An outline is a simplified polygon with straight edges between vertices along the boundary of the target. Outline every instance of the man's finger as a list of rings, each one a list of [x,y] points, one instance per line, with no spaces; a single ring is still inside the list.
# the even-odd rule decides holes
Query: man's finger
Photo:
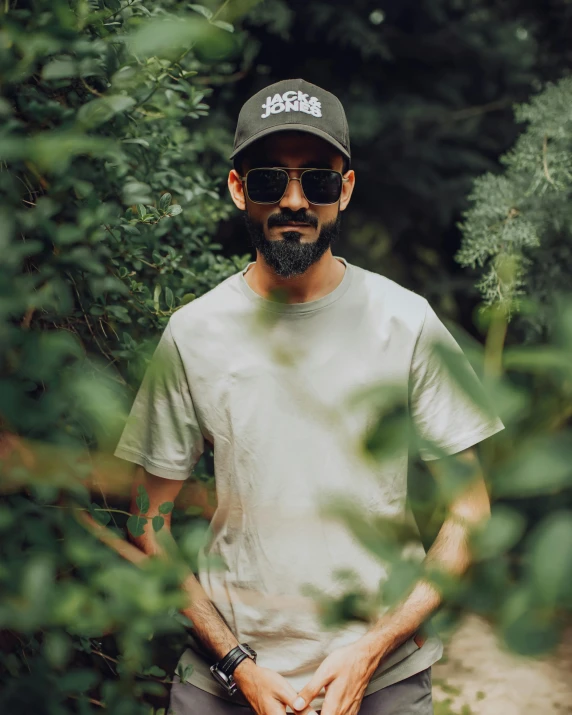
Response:
[[[333,681],[327,690],[321,710],[321,715],[336,715],[343,693],[343,687],[339,685],[336,689],[336,681]]]
[[[314,675],[310,681],[302,689],[298,694],[291,706],[296,712],[304,711],[304,710],[320,692],[325,685],[324,678],[318,671]]]
[[[300,708],[294,708],[294,702],[298,700],[299,694],[292,688],[290,693],[284,697],[284,702],[297,712],[297,715],[317,715],[316,711],[311,708],[309,704],[311,701],[311,699],[307,701],[309,705],[305,705]]]

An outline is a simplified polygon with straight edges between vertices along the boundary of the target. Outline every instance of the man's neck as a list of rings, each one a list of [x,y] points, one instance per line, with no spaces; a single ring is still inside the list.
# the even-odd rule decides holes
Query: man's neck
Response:
[[[269,299],[276,293],[284,294],[287,303],[302,303],[316,300],[332,292],[341,283],[346,269],[344,263],[332,255],[329,249],[318,261],[308,268],[304,274],[288,278],[278,276],[257,251],[257,261],[249,267],[244,277],[250,288],[263,297]]]

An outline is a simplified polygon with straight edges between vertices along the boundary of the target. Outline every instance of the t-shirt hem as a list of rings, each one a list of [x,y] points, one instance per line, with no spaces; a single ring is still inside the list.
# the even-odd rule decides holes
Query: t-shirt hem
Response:
[[[501,431],[505,428],[504,424],[498,419],[483,430],[482,429],[465,436],[461,439],[440,447],[447,456],[453,455],[471,447]],[[441,455],[437,455],[428,450],[420,449],[420,457],[425,461],[432,461],[441,458]]]
[[[177,470],[157,464],[147,456],[137,451],[122,447],[118,447],[114,452],[114,456],[137,464],[144,467],[149,473],[163,478],[184,481],[190,476],[188,471]]]
[[[428,668],[441,659],[443,654],[443,642],[439,639],[431,639],[426,642],[423,647],[381,674],[369,683],[365,691],[364,698],[386,687],[394,684],[412,676]]]

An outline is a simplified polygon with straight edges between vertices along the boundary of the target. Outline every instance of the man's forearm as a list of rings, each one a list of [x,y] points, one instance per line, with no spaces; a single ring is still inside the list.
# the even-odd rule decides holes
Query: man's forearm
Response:
[[[461,461],[474,467],[475,480],[470,487],[452,503],[449,514],[427,554],[424,563],[426,570],[434,569],[458,576],[465,572],[471,562],[469,543],[470,531],[472,527],[486,519],[490,514],[490,503],[487,491],[477,459],[473,449],[456,456]],[[442,602],[442,595],[427,579],[420,579],[406,598],[382,616],[362,638],[361,643],[371,662],[372,669],[375,670],[383,658],[413,635]]]
[[[238,645],[238,641],[212,602],[194,574],[189,573],[182,586],[189,597],[189,605],[180,611],[193,623],[193,629],[205,650],[216,660],[223,658],[230,650]],[[133,540],[138,547],[148,555],[160,555],[164,553],[153,534],[146,534]],[[170,529],[164,526],[162,530],[170,535]]]
[[[412,590],[404,600],[382,616],[362,638],[363,646],[370,653],[373,669],[377,668],[381,660],[415,633],[442,602],[442,597],[438,590],[428,581],[422,579],[417,582]],[[459,574],[463,572],[470,563],[467,542],[467,527],[452,517],[445,521],[434,543],[426,555],[425,565]]]
[[[220,660],[232,649],[238,645],[238,641],[194,575],[190,574],[183,585],[189,597],[189,606],[181,611],[193,624],[193,629],[200,642],[215,660]]]
[[[189,598],[189,605],[180,611],[193,623],[193,629],[205,650],[210,653],[214,660],[224,657],[230,650],[238,645],[238,641],[222,617],[193,573],[189,573],[182,585]],[[140,536],[131,538],[135,545],[149,556],[165,556],[165,550],[159,542],[157,535],[151,527],[151,518],[160,514],[159,509],[160,504],[166,501],[174,501],[178,495],[182,484],[154,476],[138,467],[133,486],[131,513],[137,513],[137,486],[144,484],[150,505],[145,513],[147,521],[144,533]],[[171,512],[164,516],[164,524],[161,530],[162,542],[166,537],[172,540],[171,528]]]

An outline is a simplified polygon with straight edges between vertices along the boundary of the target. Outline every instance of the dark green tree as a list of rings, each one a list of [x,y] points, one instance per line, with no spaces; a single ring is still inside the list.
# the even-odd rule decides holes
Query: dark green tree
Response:
[[[510,147],[520,132],[513,119],[512,104],[524,100],[544,81],[561,77],[566,68],[566,56],[562,54],[569,33],[570,7],[560,0],[539,4],[513,0],[430,0],[398,2],[267,0],[248,13],[246,27],[256,45],[249,43],[250,53],[256,53],[255,63],[237,75],[228,70],[227,81],[215,89],[215,113],[232,132],[239,108],[248,96],[274,80],[301,76],[335,93],[345,106],[350,125],[353,159],[358,179],[351,207],[344,217],[344,232],[339,251],[355,262],[382,273],[427,296],[442,313],[458,318],[469,328],[476,297],[471,276],[460,273],[453,257],[461,240],[456,225],[475,177],[498,168],[498,157]],[[227,251],[249,247],[240,222],[221,225],[219,236]]]

